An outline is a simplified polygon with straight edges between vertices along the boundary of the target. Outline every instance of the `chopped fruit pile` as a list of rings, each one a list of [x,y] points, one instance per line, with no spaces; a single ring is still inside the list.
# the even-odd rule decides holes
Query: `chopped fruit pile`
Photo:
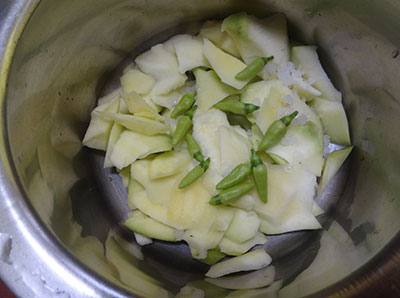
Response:
[[[351,151],[348,123],[343,107],[341,93],[334,87],[321,65],[314,46],[289,46],[285,15],[277,14],[261,20],[240,12],[221,21],[206,21],[197,36],[181,34],[153,47],[136,58],[133,64],[127,67],[122,75],[120,88],[100,99],[91,116],[91,121],[83,141],[87,147],[105,151],[104,167],[116,167],[128,189],[128,203],[132,210],[124,225],[136,233],[138,242],[144,244],[152,243],[150,238],[168,241],[185,241],[189,246],[193,257],[212,266],[206,275],[216,284],[227,284],[234,289],[236,277],[229,279],[219,277],[233,272],[260,269],[269,265],[272,259],[261,249],[251,250],[254,246],[263,244],[268,240],[266,235],[322,228],[316,217],[323,212],[314,200],[316,186],[320,194]],[[327,154],[327,149],[330,142],[349,147]],[[243,278],[249,283],[265,283]],[[225,261],[217,262],[228,256],[236,256]],[[316,181],[321,175],[320,186]]]

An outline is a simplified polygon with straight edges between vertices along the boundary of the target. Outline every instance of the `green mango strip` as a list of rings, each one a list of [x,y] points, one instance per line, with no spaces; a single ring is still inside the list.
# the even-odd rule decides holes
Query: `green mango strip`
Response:
[[[259,109],[260,107],[256,105],[245,103],[238,101],[236,102],[221,102],[216,104],[215,107],[216,108],[222,111],[226,112],[230,112],[235,114],[244,115],[254,112],[254,111]]]
[[[259,195],[259,198],[265,203],[267,203],[268,199],[268,175],[267,168],[258,155],[253,148],[251,151],[251,161],[253,178],[255,182],[256,188]]]
[[[269,61],[273,60],[274,56],[269,56],[271,57],[261,57],[254,60],[241,71],[235,75],[236,80],[244,81],[249,80],[256,76],[264,67]]]
[[[295,117],[297,116],[298,112],[297,110],[289,115],[285,116],[280,119],[276,120],[270,125],[261,141],[258,146],[258,151],[264,151],[275,145],[283,138],[287,131],[287,128]]]
[[[201,152],[201,148],[200,147],[194,138],[191,134],[187,133],[186,136],[186,141],[188,150],[190,154],[193,158],[199,162],[203,162],[204,160],[204,158]]]
[[[252,182],[248,182],[250,183],[242,183],[221,191],[218,195],[212,197],[209,202],[210,205],[219,205],[221,204],[226,205],[235,200],[238,199],[245,194],[252,190],[255,186],[256,185]]]
[[[182,96],[180,100],[176,105],[173,110],[170,116],[171,118],[175,119],[179,116],[182,115],[188,110],[192,107],[195,101],[195,96],[194,98],[195,93],[193,92],[189,92]]]
[[[193,183],[202,176],[207,169],[208,169],[210,162],[210,158],[206,159],[208,160],[202,162],[191,170],[187,175],[183,178],[178,187],[180,189],[182,189],[188,186]]]
[[[225,177],[216,185],[216,189],[219,190],[223,190],[229,188],[238,184],[245,180],[245,179],[251,175],[251,164],[249,163],[242,163],[237,166]]]
[[[193,106],[190,110],[185,113],[182,117],[178,119],[177,125],[172,137],[172,145],[175,146],[180,143],[192,127],[193,125],[192,120],[194,111],[197,109],[197,106]]]

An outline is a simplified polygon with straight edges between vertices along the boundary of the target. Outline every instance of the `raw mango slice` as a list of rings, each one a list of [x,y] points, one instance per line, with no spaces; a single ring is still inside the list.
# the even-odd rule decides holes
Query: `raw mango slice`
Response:
[[[166,125],[160,122],[153,120],[137,116],[129,115],[125,115],[116,113],[102,112],[98,112],[103,118],[112,120],[121,125],[134,132],[149,136],[153,136],[159,134],[167,133],[168,129]]]
[[[175,234],[175,229],[159,222],[142,213],[141,211],[137,210],[128,214],[128,219],[122,224],[131,230],[135,232],[143,235],[147,237],[167,241],[176,241]]]
[[[263,268],[267,266],[272,262],[271,258],[263,249],[259,249],[247,253],[241,256],[235,257],[225,261],[220,262],[210,267],[209,271],[204,275],[214,278],[226,275],[232,273],[242,271],[254,270]]]
[[[170,175],[170,176],[157,179],[151,179],[149,175],[150,173],[150,168],[153,161],[151,160],[138,160],[131,165],[131,177],[139,182],[143,186],[147,193],[148,197],[152,202],[164,205],[167,205],[170,199],[171,192],[172,192],[178,178],[179,177]]]
[[[257,232],[260,225],[260,220],[255,212],[247,212],[241,209],[237,209],[234,216],[232,221],[228,229],[225,234],[225,237],[235,242],[240,243],[247,241],[255,236]]]
[[[312,106],[316,112],[320,117],[322,123],[326,133],[330,137],[330,141],[337,144],[346,145],[351,145],[348,123],[345,111],[341,102],[332,101],[326,100],[322,98],[315,98],[313,101]]]
[[[317,47],[313,46],[297,46],[292,48],[291,52],[291,56],[292,60],[296,67],[301,69],[304,73],[304,78],[314,80],[313,86],[321,92],[323,97],[329,100],[336,101],[342,101],[342,97],[341,93],[335,88],[324,70],[320,62],[317,52]]]
[[[189,153],[185,150],[180,152],[174,151],[167,152],[159,155],[151,161],[149,167],[148,172],[149,178],[153,180],[156,179],[170,176],[176,174],[181,173],[182,169],[186,168],[192,159]]]
[[[211,160],[209,168],[203,176],[203,182],[210,191],[215,191],[215,185],[222,179],[221,170],[220,137],[219,128],[222,126],[228,126],[229,124],[225,113],[215,109],[212,109],[207,112],[196,112],[193,118],[193,136],[198,143],[204,156],[210,157]]]
[[[110,158],[112,150],[115,144],[118,140],[121,134],[124,130],[124,127],[118,124],[119,123],[114,123],[111,130],[108,142],[103,166],[104,168],[108,168],[113,166],[113,164]]]
[[[263,287],[271,285],[275,279],[275,269],[272,265],[267,267],[256,271],[235,276],[222,277],[218,278],[206,278],[205,280],[208,282],[223,288],[230,289],[254,289]]]
[[[249,211],[252,210],[255,204],[255,200],[257,199],[250,195],[245,195],[240,198],[229,203],[229,205]]]
[[[245,131],[240,128],[238,129],[243,130],[242,134],[238,133],[233,127],[229,126],[221,126],[219,130],[220,138],[220,146],[221,174],[224,176],[228,175],[238,164],[248,162],[250,157],[251,144],[249,140]],[[242,136],[244,132],[244,134],[246,137]]]
[[[198,260],[209,265],[213,265],[226,256],[226,254],[222,253],[218,247],[217,248],[211,249],[207,251],[207,257],[203,259],[200,259]]]
[[[91,116],[91,120],[88,128],[83,139],[82,144],[88,147],[99,150],[106,150],[113,123],[112,119],[105,119],[100,116],[99,112],[106,112],[117,113],[119,105],[120,90],[118,90],[99,100],[99,105],[92,111]]]
[[[122,132],[118,140],[115,144],[111,153],[110,160],[115,167],[121,169],[129,165],[139,158],[143,158],[152,153],[167,151],[172,149],[171,139],[167,136],[162,135],[150,136],[143,135],[135,132],[125,130],[127,131]]]
[[[137,69],[129,69],[122,75],[120,79],[123,92],[127,93],[136,92],[140,94],[146,94],[150,92],[154,85],[156,81],[153,77],[149,75],[144,73]]]
[[[323,153],[323,140],[321,139],[320,130],[313,122],[309,121],[303,125],[293,126],[288,130],[285,136],[280,143],[268,149],[268,153],[272,153],[277,155],[293,165],[302,165],[312,173],[317,176],[320,176],[324,164]]]
[[[141,97],[137,92],[133,91],[129,93],[122,92],[122,98],[127,107],[128,111],[133,115],[147,118],[152,119],[158,119],[160,118],[158,114],[158,112],[154,104],[150,104],[142,97]]]
[[[172,43],[175,49],[176,54],[178,61],[178,68],[179,72],[183,74],[188,71],[200,66],[209,66],[203,55],[202,47],[204,42],[190,35],[186,34],[181,34],[173,37]]]
[[[250,250],[250,249],[256,245],[263,244],[267,242],[267,237],[263,234],[259,232],[254,236],[254,237],[246,241],[247,242],[239,243],[235,242],[225,237],[223,238],[219,244],[219,245],[221,252],[225,253],[228,255],[238,256],[243,254]]]
[[[156,82],[151,91],[152,95],[166,94],[173,90],[183,86],[187,78],[185,75],[179,73],[178,66],[178,62],[176,56],[167,50],[162,43],[154,46],[148,51],[142,54],[135,59],[135,62],[142,71],[156,79]]]
[[[218,209],[218,215],[215,220],[211,226],[208,230],[201,227],[195,227],[191,229],[186,230],[183,234],[181,238],[187,242],[191,248],[193,257],[199,259],[203,259],[207,257],[210,249],[215,248],[222,239],[232,220],[234,216],[234,210],[228,207],[220,206]],[[209,220],[209,217],[204,217],[204,220]]]
[[[221,21],[206,21],[200,31],[200,36],[208,39],[213,42],[216,46],[220,48],[226,52],[238,58],[240,55],[232,39],[226,32],[222,32],[221,25]]]
[[[278,234],[292,231],[308,229],[320,229],[321,227],[312,212],[316,181],[316,177],[300,166],[289,167],[284,165],[268,165],[268,203],[266,204],[257,199],[254,210],[258,215],[261,221],[260,231],[267,234]],[[257,196],[256,192],[253,191],[251,194]]]
[[[208,110],[217,103],[232,94],[237,93],[237,90],[221,82],[221,81],[215,72],[212,70],[207,71],[199,68],[193,71],[196,78],[196,91],[197,93],[196,98],[196,102],[199,108],[204,111]]]
[[[330,181],[335,175],[353,149],[353,146],[351,146],[346,148],[334,151],[328,154],[327,157],[320,182],[318,188],[318,194],[321,194]]]
[[[189,229],[208,232],[215,220],[219,215],[219,208],[213,208],[208,202],[210,198],[210,194],[199,180],[184,189],[178,189],[179,179],[176,183],[172,190],[170,199],[167,208],[167,219],[170,224],[185,227],[184,229]],[[192,211],[196,209],[196,213]]]
[[[237,89],[242,89],[246,85],[248,81],[240,81],[235,79],[235,75],[244,69],[247,65],[235,57],[228,54],[224,52],[220,49],[215,46],[212,42],[207,39],[204,39],[203,53],[209,62],[211,66],[218,75],[222,82]]]
[[[152,239],[137,233],[134,233],[136,242],[138,245],[143,246],[153,243],[153,240]]]
[[[227,32],[230,35],[239,51],[243,60],[248,64],[260,57],[265,57],[274,56],[273,62],[279,65],[285,65],[289,60],[289,42],[288,42],[286,18],[283,14],[277,14],[262,20],[260,20],[252,16],[248,16],[245,12],[227,17],[222,24],[222,30]]]

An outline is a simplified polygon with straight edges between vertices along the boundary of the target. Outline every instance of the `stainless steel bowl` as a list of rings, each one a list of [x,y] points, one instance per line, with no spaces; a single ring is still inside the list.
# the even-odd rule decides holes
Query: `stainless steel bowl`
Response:
[[[17,295],[23,297],[96,297],[161,296],[169,292],[175,294],[188,283],[203,291],[211,297],[226,294],[222,289],[210,288],[201,280],[206,266],[191,259],[184,244],[173,245],[159,242],[144,248],[137,246],[132,235],[118,226],[127,211],[125,192],[116,174],[101,168],[102,154],[81,147],[80,141],[87,126],[90,112],[98,97],[114,86],[121,67],[135,55],[179,32],[197,32],[201,20],[223,17],[231,13],[244,10],[258,16],[265,16],[273,12],[283,12],[288,16],[290,38],[309,44],[316,44],[324,66],[335,84],[344,93],[344,103],[350,123],[352,139],[356,147],[349,160],[323,197],[317,198],[327,212],[319,218],[328,232],[303,232],[271,238],[266,248],[274,257],[278,275],[286,285],[311,264],[321,269],[318,275],[298,278],[281,296],[316,295],[385,297],[400,295],[400,237],[400,138],[397,129],[400,125],[400,34],[400,5],[398,1],[263,0],[250,1],[226,0],[181,1],[115,0],[56,1],[44,0],[3,0],[0,4],[0,96],[1,102],[0,159],[0,276]],[[327,254],[327,238],[339,243],[334,256]]]

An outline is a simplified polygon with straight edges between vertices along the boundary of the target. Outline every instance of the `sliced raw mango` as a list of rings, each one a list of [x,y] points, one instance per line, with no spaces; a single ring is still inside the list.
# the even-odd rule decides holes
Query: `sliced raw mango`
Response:
[[[274,56],[273,62],[279,65],[285,65],[289,60],[289,45],[287,33],[287,24],[285,16],[282,14],[277,14],[262,20],[260,20],[252,16],[248,16],[245,12],[240,14],[232,15],[226,18],[222,24],[222,30],[227,32],[232,38],[241,55],[242,59],[248,64],[260,57],[265,57]]]
[[[238,133],[237,130],[230,126],[221,126],[219,130],[220,136],[220,152],[221,168],[220,170],[223,176],[228,175],[238,164],[248,162],[250,157],[251,144],[249,140],[245,131],[243,131],[246,137],[243,136],[243,134]]]
[[[131,165],[131,177],[139,182],[143,186],[147,193],[149,198],[152,202],[164,205],[164,206],[168,204],[170,197],[172,191],[176,184],[177,176],[170,176],[152,180],[149,175],[151,165],[154,160],[138,160]]]
[[[146,94],[150,92],[156,81],[153,77],[149,75],[144,73],[137,69],[129,69],[120,78],[122,90],[126,93],[136,92],[140,94]]]
[[[167,209],[163,205],[156,203],[152,202],[149,198],[146,191],[142,185],[138,182],[132,182],[132,192],[131,187],[129,188],[128,199],[128,204],[132,209],[132,205],[133,206],[141,211],[145,214],[154,219],[164,224],[169,225],[177,229],[183,229],[183,226],[171,225],[167,219]],[[131,180],[136,181],[132,178]],[[141,187],[143,189],[138,189]]]
[[[169,109],[172,110],[174,106],[178,103],[182,96],[187,93],[193,91],[195,91],[195,87],[193,81],[188,81],[185,85],[166,94],[160,95],[150,95],[145,97],[145,99],[151,99],[151,101],[158,105]]]
[[[235,78],[235,75],[244,69],[247,66],[243,62],[235,57],[224,52],[207,39],[204,39],[203,53],[209,62],[214,71],[218,74],[222,82],[237,89],[242,89],[246,85],[248,81],[240,81]]]
[[[199,180],[184,189],[178,189],[179,179],[176,184],[176,185],[172,190],[171,197],[167,207],[167,220],[171,225],[184,227],[184,229],[188,229],[208,232],[215,220],[219,215],[219,208],[216,208],[208,203],[211,195]],[[215,247],[216,245],[209,247],[207,249]],[[196,213],[192,211],[196,209]]]
[[[154,105],[150,105],[146,102],[144,98],[140,96],[137,92],[133,91],[129,93],[122,92],[122,97],[127,107],[128,111],[136,116],[138,116],[153,119],[158,119],[160,118],[156,109]]]
[[[267,234],[278,234],[292,231],[308,229],[318,229],[322,227],[315,218],[312,212],[316,181],[316,177],[299,165],[291,167],[283,165],[268,165],[268,203],[266,204],[260,200],[256,200],[256,204],[254,210],[258,215],[261,221],[260,231]],[[254,190],[251,194],[257,197],[257,193]]]
[[[238,256],[218,263],[210,267],[209,271],[205,275],[208,277],[214,278],[226,275],[232,273],[242,271],[254,270],[263,268],[269,265],[272,261],[270,256],[262,249],[258,249],[247,253],[241,256]]]
[[[217,103],[232,94],[237,93],[237,90],[221,82],[221,81],[217,75],[213,70],[207,71],[200,68],[193,71],[196,78],[196,91],[197,93],[196,98],[196,102],[199,108],[204,111],[208,110]]]
[[[326,133],[330,137],[330,141],[337,144],[346,145],[351,145],[348,123],[345,111],[341,102],[332,101],[321,98],[315,98],[313,101],[312,106],[316,112],[320,117],[322,123]]]
[[[318,188],[318,194],[321,194],[330,181],[335,175],[353,149],[353,146],[351,146],[346,148],[334,151],[328,154],[327,157],[320,182]]]
[[[335,88],[324,70],[320,62],[317,52],[317,47],[313,46],[297,46],[292,48],[291,53],[291,58],[296,67],[301,69],[304,73],[304,77],[307,79],[310,79],[314,81],[313,86],[321,92],[323,97],[329,100],[336,101],[341,101],[342,99],[341,93]]]
[[[115,144],[119,138],[121,134],[124,130],[124,127],[118,124],[119,123],[114,123],[111,130],[107,146],[104,162],[104,168],[112,167],[114,165],[113,164],[110,159],[111,153],[113,148]]]
[[[159,155],[151,161],[149,166],[148,173],[150,179],[156,179],[170,176],[179,173],[184,169],[185,169],[191,160],[192,159],[190,155],[187,150],[179,152],[175,151],[170,151]]]
[[[229,203],[229,205],[249,211],[252,210],[255,204],[255,199],[253,196],[249,195],[245,195],[240,198]]]
[[[260,221],[256,213],[251,211],[250,213],[240,209],[236,209],[234,217],[228,229],[225,234],[225,237],[235,242],[240,243],[247,241],[255,236],[257,232],[260,225]]]
[[[164,135],[147,136],[131,131],[127,131],[122,132],[118,140],[115,144],[112,151],[110,158],[111,162],[118,168],[121,169],[129,165],[139,158],[143,158],[150,154],[159,152],[168,151],[172,149],[171,141],[169,137]]]
[[[303,125],[291,126],[288,130],[285,136],[280,143],[268,149],[268,153],[272,153],[277,155],[293,165],[296,164],[303,166],[316,176],[320,176],[324,164],[323,153],[323,140],[321,139],[320,130],[314,122],[308,121]]]
[[[241,101],[247,103],[253,104],[262,107],[264,101],[268,96],[272,87],[282,91],[282,96],[287,95],[285,94],[290,94],[290,90],[279,80],[270,80],[268,81],[261,81],[254,83],[248,85],[245,90],[241,96]],[[256,117],[264,117],[258,114],[263,114],[268,111],[261,112],[260,110],[257,110],[247,116],[250,122],[255,122]]]
[[[142,117],[130,115],[125,115],[116,113],[104,112],[97,112],[106,119],[112,120],[121,125],[134,132],[149,136],[166,133],[169,131],[166,125],[158,121],[153,120]]]
[[[226,52],[238,58],[240,55],[232,39],[226,32],[222,32],[221,25],[221,21],[206,21],[200,31],[200,36],[208,39],[213,42],[216,46],[220,48]]]
[[[101,111],[103,111],[109,106],[107,105],[112,103],[110,102],[114,102],[118,99],[116,98],[120,98],[121,90],[121,88],[118,88],[113,91],[105,95],[99,99],[98,98],[97,106],[96,108]]]
[[[137,233],[134,233],[135,237],[136,243],[141,246],[149,245],[149,244],[153,243],[153,240],[152,239]]]
[[[178,68],[179,72],[183,74],[188,71],[200,66],[209,66],[203,55],[202,47],[203,45],[202,41],[190,35],[186,34],[182,34],[174,37],[172,42],[175,49],[178,62]]]
[[[119,103],[120,92],[121,91],[117,90],[101,100],[99,100],[99,105],[92,111],[91,116],[91,120],[88,128],[83,139],[82,144],[88,147],[99,150],[106,150],[113,123],[112,119],[104,119],[98,112],[108,112],[115,113],[118,111]],[[102,102],[100,105],[100,101]]]
[[[316,97],[321,96],[322,94],[319,90],[315,89],[311,84],[307,82],[300,76],[292,76],[293,80],[293,88],[298,92],[299,96],[304,97],[305,97],[308,102]]]
[[[213,265],[226,256],[226,254],[222,253],[218,247],[217,248],[211,249],[207,251],[207,257],[203,259],[200,259],[198,260],[209,265]]]
[[[203,259],[207,257],[209,250],[215,248],[222,239],[231,222],[234,215],[234,211],[230,207],[218,206],[217,216],[215,220],[209,229],[205,229],[201,226],[189,229],[184,232],[181,238],[186,241],[189,245],[192,251],[195,251],[195,254],[192,254],[194,258]],[[212,220],[205,216],[203,219],[205,221]]]
[[[242,275],[224,277],[216,278],[206,278],[205,280],[208,282],[223,288],[230,289],[254,289],[263,287],[271,285],[275,279],[275,269],[272,265],[267,267],[250,273],[240,274]]]
[[[128,219],[122,224],[131,230],[135,232],[143,235],[150,238],[162,240],[167,241],[176,241],[175,234],[175,229],[157,221],[144,214],[140,210],[136,210],[128,214]]]
[[[237,243],[229,239],[224,237],[219,244],[219,245],[221,252],[225,253],[228,255],[238,256],[243,254],[250,250],[250,249],[256,245],[258,245],[263,244],[267,242],[267,237],[263,234],[259,232],[254,236],[254,237],[245,242],[241,243]]]
[[[162,94],[166,94],[173,90],[183,86],[186,80],[187,79],[185,75],[179,73],[178,66],[178,62],[176,56],[167,50],[162,44],[159,44],[154,46],[148,51],[142,54],[135,59],[136,63],[143,72],[148,74],[155,78],[156,82],[154,86],[151,91],[151,94],[157,95]]]
[[[215,191],[215,186],[223,177],[221,173],[220,134],[218,129],[222,126],[230,126],[225,113],[215,109],[212,109],[207,112],[203,112],[199,111],[194,114],[193,121],[193,136],[198,143],[204,156],[210,157],[211,160],[209,168],[203,176],[203,182],[210,191]]]
[[[130,173],[130,168],[129,166],[123,169],[119,172],[119,176],[121,177],[123,184],[123,186],[127,188],[129,187]]]

